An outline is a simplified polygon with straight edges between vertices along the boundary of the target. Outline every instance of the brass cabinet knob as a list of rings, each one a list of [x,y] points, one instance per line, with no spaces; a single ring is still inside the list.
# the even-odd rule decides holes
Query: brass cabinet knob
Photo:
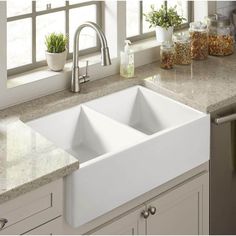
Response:
[[[7,222],[8,222],[8,220],[4,218],[0,218],[0,230],[2,230]]]
[[[156,207],[152,206],[151,205],[148,209],[148,211],[151,215],[155,215],[156,211]]]
[[[149,211],[145,210],[144,209],[141,213],[142,217],[145,219],[147,219],[149,216]]]

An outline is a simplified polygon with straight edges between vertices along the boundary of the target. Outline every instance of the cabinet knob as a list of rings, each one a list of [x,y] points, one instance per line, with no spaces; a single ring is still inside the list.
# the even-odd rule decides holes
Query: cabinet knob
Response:
[[[0,218],[0,230],[2,230],[7,222],[8,222],[8,220],[4,218]]]
[[[146,219],[149,217],[149,211],[145,210],[144,209],[141,213],[141,214],[145,220]]]
[[[156,207],[152,206],[151,205],[148,209],[148,211],[151,215],[155,215],[156,211]]]

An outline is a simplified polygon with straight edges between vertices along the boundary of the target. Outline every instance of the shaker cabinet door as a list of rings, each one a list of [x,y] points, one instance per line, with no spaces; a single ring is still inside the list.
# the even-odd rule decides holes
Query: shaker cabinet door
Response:
[[[143,206],[135,210],[131,211],[114,221],[103,226],[99,229],[92,232],[91,234],[94,235],[144,235],[145,233],[145,220],[141,215],[142,211],[146,208]]]
[[[208,224],[209,220],[208,199],[208,174],[207,174],[185,184],[158,197],[152,201],[148,202],[146,207],[149,209],[150,215],[146,221],[147,227],[147,234],[149,235],[153,234],[157,235],[160,234],[164,235],[167,234],[171,235],[182,234],[194,235],[201,234],[208,234],[209,232]]]

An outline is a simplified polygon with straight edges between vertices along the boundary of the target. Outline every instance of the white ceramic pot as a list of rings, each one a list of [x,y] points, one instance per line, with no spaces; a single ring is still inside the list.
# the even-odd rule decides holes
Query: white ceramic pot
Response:
[[[166,29],[162,27],[158,26],[157,25],[155,30],[156,32],[156,40],[160,43],[164,42],[165,41],[172,41],[172,39],[173,31],[174,27],[170,27]]]
[[[59,53],[50,53],[46,51],[45,54],[46,54],[46,58],[48,66],[52,71],[62,71],[66,62],[67,52],[67,50],[63,51],[65,52]]]

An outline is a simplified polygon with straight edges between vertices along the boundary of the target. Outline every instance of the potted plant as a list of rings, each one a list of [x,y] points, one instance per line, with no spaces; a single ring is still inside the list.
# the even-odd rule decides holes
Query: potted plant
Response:
[[[68,37],[64,35],[61,33],[57,34],[55,33],[51,33],[45,37],[45,44],[47,49],[46,54],[46,58],[48,66],[52,71],[59,71],[63,70],[64,66],[66,62],[67,52],[67,48],[66,48],[68,40]]]
[[[155,27],[156,34],[156,38],[158,42],[171,41],[174,27],[178,26],[182,24],[183,20],[186,20],[183,17],[178,15],[177,10],[177,6],[167,8],[167,3],[165,0],[165,4],[161,6],[160,10],[155,10],[154,5],[151,5],[151,10],[148,14],[144,14],[145,18],[146,21],[150,23],[150,28]]]

